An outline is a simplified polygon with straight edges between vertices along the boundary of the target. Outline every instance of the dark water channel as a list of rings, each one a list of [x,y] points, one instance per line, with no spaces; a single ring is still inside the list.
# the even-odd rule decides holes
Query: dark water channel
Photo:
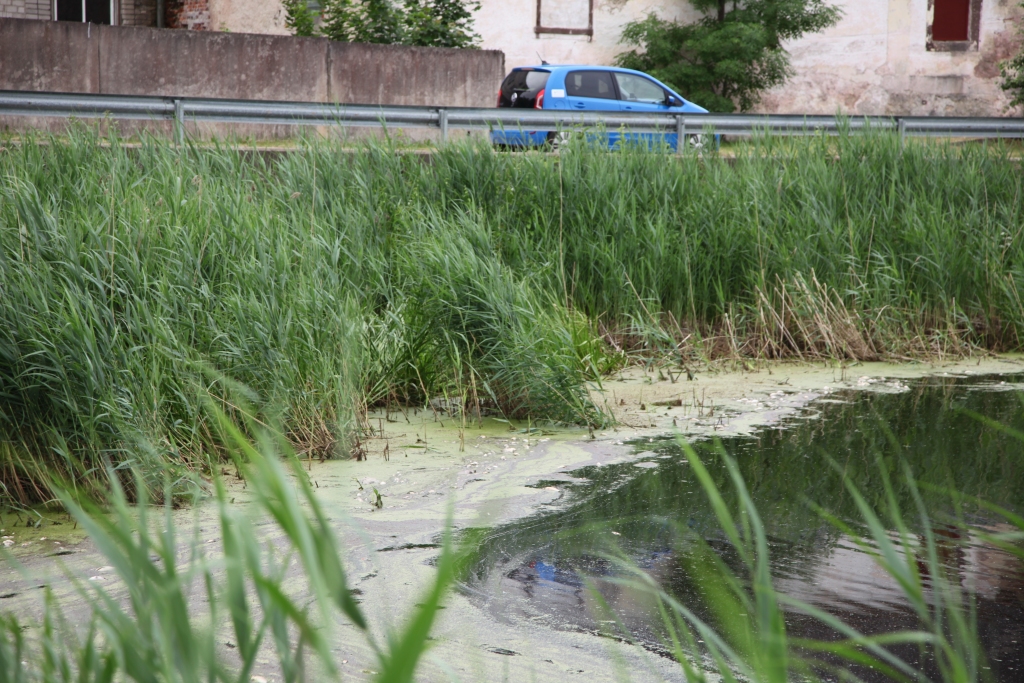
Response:
[[[879,510],[883,498],[882,469],[891,477],[896,498],[913,529],[913,502],[900,462],[907,462],[918,481],[955,488],[1018,512],[1024,508],[1024,443],[970,415],[968,410],[1024,432],[1024,376],[929,378],[911,382],[903,393],[838,392],[812,403],[797,416],[753,436],[723,439],[724,449],[736,459],[769,535],[775,585],[781,592],[821,607],[867,634],[917,628],[918,624],[899,588],[851,539],[826,522],[807,504],[810,500],[857,527],[860,517],[842,479],[848,476]],[[683,557],[690,552],[687,537],[700,536],[740,575],[744,572],[720,530],[704,493],[674,438],[633,444],[641,461],[573,471],[574,484],[556,483],[567,495],[547,512],[490,531],[484,540],[481,560],[466,588],[497,618],[548,628],[603,632],[616,631],[583,583],[589,580],[635,639],[657,652],[663,639],[661,621],[650,601],[608,579],[622,573],[603,556],[615,545],[696,613],[707,615]],[[939,521],[954,511],[947,495],[925,488],[922,492],[940,543],[940,558],[976,600],[978,629],[996,681],[1024,681],[1024,567],[1011,555]],[[802,613],[787,613],[788,632],[799,636],[829,638],[835,635]],[[730,505],[736,502],[724,467],[706,443],[701,455]],[[932,665],[914,649],[898,653],[936,677]],[[1000,520],[969,509],[969,522],[992,527]],[[868,680],[885,680],[870,671],[859,671]],[[831,458],[846,475],[829,464]]]

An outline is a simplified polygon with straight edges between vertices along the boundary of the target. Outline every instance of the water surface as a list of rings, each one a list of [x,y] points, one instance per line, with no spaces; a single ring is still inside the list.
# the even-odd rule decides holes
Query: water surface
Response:
[[[980,415],[1024,433],[1023,375],[985,377],[936,377],[912,381],[900,393],[847,390],[816,401],[797,416],[753,436],[723,439],[720,446],[735,458],[769,534],[775,586],[783,592],[821,607],[868,634],[914,628],[918,625],[897,585],[847,536],[825,521],[810,502],[854,524],[860,517],[843,481],[848,478],[880,510],[887,476],[899,505],[913,525],[913,494],[903,473],[907,465],[919,482],[959,490],[1019,512],[1024,505],[1024,444],[1012,435],[978,419]],[[718,527],[703,492],[674,437],[633,443],[641,457],[635,462],[576,470],[574,483],[557,482],[567,495],[548,511],[489,531],[484,542],[481,561],[466,588],[497,618],[547,628],[608,632],[616,629],[583,584],[589,579],[633,638],[657,652],[662,641],[660,620],[647,599],[609,580],[620,572],[604,556],[615,546],[691,608],[704,615],[696,582],[685,567],[695,537],[704,538],[726,563],[739,572],[740,563]],[[956,512],[947,495],[925,487],[921,491],[930,512],[943,563],[977,601],[979,633],[998,681],[1024,680],[1024,570],[1012,556],[941,521]],[[704,460],[731,506],[736,499],[713,443],[698,444]],[[832,634],[801,613],[786,616],[792,634],[828,638]],[[972,524],[992,526],[1000,521],[975,509],[966,511]],[[912,650],[899,653],[929,671],[931,665]]]

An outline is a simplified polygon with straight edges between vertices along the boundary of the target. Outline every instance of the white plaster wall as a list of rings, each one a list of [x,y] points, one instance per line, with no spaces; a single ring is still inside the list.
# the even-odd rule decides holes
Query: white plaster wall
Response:
[[[757,110],[766,112],[831,114],[839,111],[852,114],[1006,116],[1009,98],[999,87],[998,62],[1015,53],[1020,41],[1015,32],[1022,15],[1012,0],[982,0],[979,49],[965,52],[928,51],[925,44],[928,19],[927,0],[837,0],[846,13],[844,19],[830,30],[787,43],[796,74],[788,82],[765,95]]]
[[[281,0],[210,0],[210,29],[214,31],[228,31],[238,33],[248,33],[286,35],[290,33],[285,26],[285,13]]]
[[[516,66],[539,64],[541,58],[553,64],[611,64],[618,53],[627,48],[619,43],[623,27],[629,22],[640,19],[653,12],[664,18],[690,20],[698,16],[686,0],[594,0],[594,37],[551,34],[535,35],[537,0],[481,0],[481,7],[475,15],[475,31],[482,37],[482,47],[504,51],[507,71]],[[580,24],[585,25],[587,17],[583,16]],[[545,0],[553,4],[560,0]]]

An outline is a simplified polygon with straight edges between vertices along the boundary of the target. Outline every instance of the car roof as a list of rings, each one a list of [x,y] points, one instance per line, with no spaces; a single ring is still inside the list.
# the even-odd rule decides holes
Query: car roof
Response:
[[[580,68],[595,69],[628,73],[644,73],[636,70],[619,67],[598,65],[576,64],[544,64],[542,65],[527,65],[514,67],[511,71],[524,70],[528,70],[551,71],[563,69],[571,69]]]

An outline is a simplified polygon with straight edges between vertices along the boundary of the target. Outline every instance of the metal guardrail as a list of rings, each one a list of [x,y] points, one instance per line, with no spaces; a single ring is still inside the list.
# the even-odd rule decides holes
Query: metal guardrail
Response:
[[[746,136],[769,132],[778,135],[837,134],[844,130],[897,130],[902,137],[1024,138],[1024,118],[898,117],[873,116],[855,117],[796,115],[634,113],[502,108],[465,108],[358,105],[190,98],[0,91],[0,116],[77,117],[175,121],[176,138],[181,142],[186,122],[220,122],[257,124],[314,125],[440,129],[444,141],[450,129],[485,130],[548,130],[599,127],[609,130],[625,129],[636,133],[673,132],[682,135],[708,132],[719,135]]]

